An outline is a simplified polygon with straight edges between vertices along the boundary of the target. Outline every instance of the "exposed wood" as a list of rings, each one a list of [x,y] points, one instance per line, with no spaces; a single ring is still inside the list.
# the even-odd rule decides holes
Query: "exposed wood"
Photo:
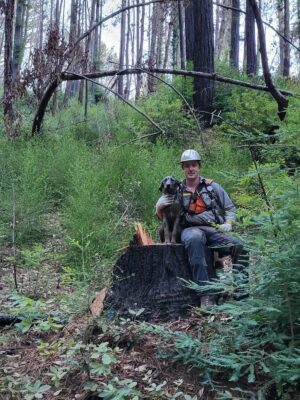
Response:
[[[102,313],[104,306],[104,301],[107,294],[108,290],[107,288],[104,288],[97,293],[93,301],[90,306],[90,311],[93,317],[99,317]]]

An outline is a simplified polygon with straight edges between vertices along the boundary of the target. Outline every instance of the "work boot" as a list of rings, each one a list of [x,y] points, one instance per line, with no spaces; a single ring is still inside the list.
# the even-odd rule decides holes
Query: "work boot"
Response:
[[[205,295],[201,297],[201,308],[208,309],[209,309],[216,305],[215,298],[214,296],[209,295]]]

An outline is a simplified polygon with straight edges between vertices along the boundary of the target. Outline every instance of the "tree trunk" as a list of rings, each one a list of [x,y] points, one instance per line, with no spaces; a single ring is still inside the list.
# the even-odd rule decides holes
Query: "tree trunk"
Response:
[[[286,112],[288,105],[288,99],[284,97],[284,96],[275,86],[273,82],[271,73],[269,68],[266,42],[264,29],[260,11],[258,6],[256,0],[248,0],[250,4],[254,14],[257,25],[260,45],[261,58],[263,71],[265,82],[269,90],[273,97],[276,101],[278,105],[278,115],[281,120],[285,119]]]
[[[246,57],[246,72],[249,77],[254,76],[256,73],[257,61],[256,54],[256,50],[255,27],[255,19],[253,11],[249,2],[249,0],[246,0],[246,8],[245,35]]]
[[[71,5],[71,10],[70,27],[69,42],[69,46],[72,47],[75,41],[77,33],[77,29],[78,9],[78,0],[72,0]],[[74,85],[72,85],[72,82],[68,82],[66,86],[64,98],[64,106],[66,106],[70,96],[74,95]],[[71,71],[74,70],[74,66],[70,66]],[[74,61],[76,61],[76,52],[74,56]]]
[[[178,15],[178,10],[175,3],[171,3],[171,18],[173,22],[172,27],[172,43],[171,41],[172,47],[172,67],[174,68],[178,68],[178,59],[179,53],[178,55],[179,43],[179,36]]]
[[[105,300],[105,312],[116,314],[126,317],[134,317],[134,313],[142,313],[138,317],[138,319],[149,321],[166,321],[187,316],[191,310],[191,306],[195,306],[199,304],[199,297],[197,292],[187,288],[184,284],[181,279],[188,281],[192,279],[191,271],[188,262],[183,245],[150,245],[146,246],[130,246],[128,250],[119,258],[115,266],[113,275],[115,278],[109,297]]]
[[[24,0],[18,0],[17,4],[16,13],[15,31],[14,36],[13,62],[13,79],[15,80],[20,71],[21,66],[24,53],[25,42],[24,41],[24,28],[26,12],[25,11],[27,6]]]
[[[154,3],[153,6],[151,20],[151,37],[148,64],[150,69],[155,67],[156,65],[156,52],[158,24],[158,20],[159,12],[158,10],[159,4]],[[149,93],[154,91],[155,82],[155,78],[149,74],[148,79],[148,89]]]
[[[237,11],[232,10],[231,29],[231,35],[230,56],[230,64],[234,69],[239,70],[239,51],[240,29],[240,13]],[[240,7],[240,0],[232,0],[232,7],[239,9]]]
[[[119,67],[120,69],[124,68],[125,54],[125,42],[126,22],[126,12],[122,12],[121,19],[121,34],[120,41],[119,62]],[[118,93],[120,96],[124,96],[123,76],[120,75],[118,78]],[[126,0],[122,0],[122,4],[121,6],[122,8],[126,7]]]
[[[166,28],[167,34],[166,40],[165,43],[165,52],[163,66],[164,70],[166,67],[167,69],[170,50],[171,37],[173,28],[172,14],[168,17],[170,18]]]
[[[279,21],[281,21],[280,25],[279,30],[283,35],[286,38],[290,39],[290,19],[289,0],[284,0],[279,4],[281,4],[281,8],[279,17]],[[288,42],[280,38],[280,73],[287,78],[290,74],[290,46]]]
[[[194,58],[194,48],[195,38],[194,17],[194,2],[192,1],[191,0],[185,10],[185,28],[186,50],[186,59],[188,63],[189,63],[193,62]],[[189,66],[192,67],[189,69],[193,69],[193,66]]]
[[[220,22],[218,31],[218,35],[216,35],[215,47],[215,51],[216,59],[221,61],[225,61],[226,53],[226,48],[228,44],[229,33],[230,29],[231,21],[231,17],[229,11],[225,8],[222,7],[220,13]],[[230,0],[223,0],[223,5],[228,6]]]
[[[182,8],[182,4],[180,0],[178,0],[178,20],[179,28],[180,48],[180,65],[182,70],[184,70],[186,65],[186,60],[185,41],[185,25],[183,9]]]
[[[194,37],[198,39],[194,43],[194,70],[209,73],[214,72],[214,52],[213,29],[213,6],[211,0],[203,0],[200,2],[197,0],[193,0],[194,4]],[[194,79],[194,86],[195,90],[194,99],[195,108],[200,111],[213,112],[214,84],[213,80],[201,79]],[[209,121],[211,117],[206,114],[203,119]]]
[[[13,140],[17,136],[17,132],[14,127],[15,117],[15,107],[14,103],[15,99],[14,90],[13,73],[13,28],[14,22],[15,0],[7,0],[5,6],[5,37],[4,60],[4,87],[3,100],[4,120],[6,133],[7,137]]]
[[[39,46],[38,46],[40,50],[42,50],[43,44],[43,40],[44,22],[44,0],[40,0],[40,8],[39,25]]]
[[[144,32],[145,26],[144,28],[145,20],[145,7],[143,4],[141,8],[141,21],[139,21],[140,9],[140,7],[138,7],[137,18],[137,66],[141,68],[142,62],[143,53],[144,39]],[[141,93],[142,76],[140,73],[137,77],[136,92],[136,99],[138,99],[139,98]],[[137,0],[137,4],[139,4],[139,0]],[[142,4],[146,1],[142,0]]]
[[[157,38],[156,59],[156,67],[158,68],[162,68],[163,62],[163,39],[165,36],[165,21],[166,15],[162,5],[158,3],[158,8],[157,19],[158,23],[157,32]]]
[[[128,10],[127,13],[127,24],[125,50],[125,62],[126,68],[129,68],[129,61],[130,49],[131,29],[131,16],[130,14],[131,10]],[[126,76],[126,83],[124,92],[124,96],[127,100],[129,97],[130,87],[130,83],[129,76]],[[128,0],[128,4],[126,5],[130,6],[130,0]]]

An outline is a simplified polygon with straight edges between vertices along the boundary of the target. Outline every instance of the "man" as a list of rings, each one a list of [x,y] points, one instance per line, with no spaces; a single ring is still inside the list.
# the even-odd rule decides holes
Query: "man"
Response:
[[[220,185],[199,175],[201,164],[201,157],[197,151],[190,149],[183,152],[181,158],[181,165],[185,178],[182,182],[182,203],[184,214],[185,227],[182,232],[181,236],[181,240],[185,247],[190,265],[192,270],[192,276],[194,281],[201,286],[207,285],[209,279],[207,269],[207,262],[205,256],[205,250],[206,246],[213,247],[217,247],[221,254],[231,254],[233,263],[236,265],[236,270],[243,269],[245,265],[241,265],[237,264],[243,249],[242,242],[228,233],[232,230],[232,224],[235,218],[236,210],[235,206],[226,192]],[[159,219],[162,217],[161,212],[163,208],[173,203],[173,196],[167,196],[165,195],[160,197],[156,205],[156,213]],[[201,306],[207,308],[215,305],[215,300],[213,295],[208,295],[206,290],[201,297]]]

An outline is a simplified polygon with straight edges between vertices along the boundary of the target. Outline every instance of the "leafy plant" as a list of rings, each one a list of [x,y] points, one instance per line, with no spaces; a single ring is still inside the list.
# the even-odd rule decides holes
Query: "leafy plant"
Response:
[[[47,391],[51,388],[49,385],[45,385],[39,380],[38,380],[31,383],[27,383],[24,388],[25,400],[42,399],[43,399]]]

